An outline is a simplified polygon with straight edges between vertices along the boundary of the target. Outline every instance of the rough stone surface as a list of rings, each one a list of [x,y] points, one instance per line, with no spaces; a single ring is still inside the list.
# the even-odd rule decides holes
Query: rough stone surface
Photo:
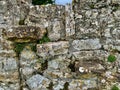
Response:
[[[66,41],[61,41],[59,42],[55,42],[51,43],[50,41],[50,43],[42,44],[38,44],[37,47],[37,51],[38,55],[44,59],[46,59],[50,57],[52,57],[56,55],[67,54],[68,52],[69,43]]]
[[[31,26],[27,27],[29,26],[23,26],[19,27],[13,27],[13,29],[9,29],[9,32],[8,30],[7,35],[8,39],[9,39],[16,42],[29,42],[40,39],[43,37],[46,31],[45,29],[41,29],[40,27]]]
[[[74,50],[86,50],[84,49],[89,50],[90,50],[94,49],[92,50],[96,49],[100,49],[101,47],[100,40],[98,39],[90,39],[86,40],[75,40],[72,42],[72,46]]]
[[[47,79],[42,76],[37,74],[37,75],[32,76],[32,77],[27,80],[27,83],[30,88],[34,90],[39,90],[40,88],[41,86],[42,88],[42,84],[47,83],[49,83],[47,81],[49,80]]]
[[[66,16],[65,20],[66,18],[66,38],[73,37],[75,34],[75,24],[74,17],[74,13],[72,9],[72,5],[70,4],[69,4],[65,6],[66,14],[65,14]]]
[[[73,0],[72,4],[62,5],[50,5],[52,4],[44,5],[32,5],[32,0],[0,0],[0,90],[111,90],[115,84],[120,90],[120,0]]]

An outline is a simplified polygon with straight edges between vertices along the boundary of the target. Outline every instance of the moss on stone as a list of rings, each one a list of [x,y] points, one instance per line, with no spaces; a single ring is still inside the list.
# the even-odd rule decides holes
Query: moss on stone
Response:
[[[50,42],[50,40],[47,33],[42,37],[43,38],[39,40],[38,43],[40,44],[48,42]]]
[[[112,90],[120,90],[115,84],[111,89]]]
[[[109,55],[107,59],[108,59],[108,62],[112,62],[116,61],[117,57],[116,59],[115,55],[111,55],[113,54]]]
[[[19,54],[21,53],[21,50],[22,52],[25,46],[26,46],[25,43],[14,43],[14,51]]]

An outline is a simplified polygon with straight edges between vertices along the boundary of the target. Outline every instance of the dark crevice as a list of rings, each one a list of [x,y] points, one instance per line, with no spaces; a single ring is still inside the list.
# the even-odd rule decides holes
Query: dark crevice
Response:
[[[20,53],[16,53],[17,55],[18,67],[19,79],[20,90],[23,90],[22,79],[22,77],[20,67],[21,69],[20,60]]]
[[[62,89],[59,90],[69,90],[68,85],[69,87],[69,83],[67,81],[64,85],[64,88]]]
[[[43,71],[47,69],[48,67],[48,61],[47,60],[43,63],[41,63],[41,67],[42,65],[41,70]]]
[[[76,70],[75,66],[75,62],[71,63],[69,63],[71,64],[67,67],[71,69],[71,72],[75,72]]]
[[[49,86],[48,87],[47,86],[48,90],[54,90],[53,87],[54,86],[53,82],[50,82]]]

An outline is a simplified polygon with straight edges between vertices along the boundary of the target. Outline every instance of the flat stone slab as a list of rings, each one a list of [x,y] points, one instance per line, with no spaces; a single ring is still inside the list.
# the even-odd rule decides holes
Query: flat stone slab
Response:
[[[12,41],[21,43],[24,42],[32,42],[38,40],[42,38],[46,32],[46,29],[44,28],[42,28],[34,26],[16,26],[18,27],[13,27],[6,32],[7,39]]]
[[[89,50],[100,49],[101,47],[100,40],[98,39],[88,39],[86,40],[75,40],[72,42],[72,46],[74,51],[85,50]]]
[[[37,52],[38,56],[39,56],[44,59],[47,59],[53,56],[59,55],[66,54],[68,53],[69,43],[68,41],[60,41],[58,42],[51,42],[43,44],[37,44]]]

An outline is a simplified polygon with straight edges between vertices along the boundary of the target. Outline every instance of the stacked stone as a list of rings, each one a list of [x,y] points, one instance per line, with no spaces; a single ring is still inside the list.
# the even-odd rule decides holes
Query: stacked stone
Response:
[[[6,39],[5,32],[9,26],[10,25],[12,24],[12,20],[9,12],[10,12],[11,9],[8,4],[8,0],[0,0],[0,90],[19,90],[19,78],[18,67],[16,58],[16,54],[13,49],[12,42],[7,40]]]
[[[114,81],[117,83],[118,83],[113,76],[113,74],[120,75],[116,72],[119,72],[119,69],[117,70],[112,66],[114,65],[107,62],[106,62],[108,58],[107,57],[112,54],[116,56],[117,58],[117,60],[115,64],[116,68],[119,68],[119,46],[119,29],[120,25],[119,23],[120,16],[119,18],[120,10],[120,1],[118,0],[74,0],[73,5],[73,9],[75,17],[75,34],[76,40],[73,40],[72,45],[73,49],[73,54],[75,58],[75,60],[79,63],[79,71],[80,69],[82,73],[83,72],[86,70],[86,66],[88,66],[87,68],[92,74],[97,73],[95,74],[100,74],[98,78],[97,76],[97,81],[102,83],[97,85],[101,87],[103,86],[101,84],[104,83],[108,85],[108,88],[106,85],[105,88],[106,90],[110,89],[109,86],[113,84],[112,82]],[[108,82],[112,80],[112,79],[114,80],[110,83],[108,84]],[[105,74],[109,72],[110,73],[109,75]],[[109,76],[105,79],[104,77],[106,77],[106,75]],[[104,88],[98,88],[101,90]],[[93,65],[91,64],[94,64],[94,68]],[[99,78],[102,77],[102,79]],[[105,82],[102,81],[107,81]]]
[[[12,0],[14,1],[8,0],[1,0],[0,3],[0,64],[0,90],[21,90],[19,89],[26,90],[110,90],[112,85],[116,84],[116,85],[120,86],[119,82],[120,80],[120,59],[119,61],[120,55],[119,53],[120,49],[119,42],[120,44],[120,35],[119,31],[120,27],[120,0],[74,0],[72,4],[73,5],[69,4],[65,6],[59,5],[35,5],[35,6],[31,4],[31,0]],[[116,61],[111,63],[107,61],[109,55],[114,55],[118,58]],[[38,43],[45,38],[50,38],[49,42]],[[21,52],[17,52],[16,48],[21,49]],[[16,44],[20,47],[12,46]],[[18,45],[22,45],[21,47]]]

